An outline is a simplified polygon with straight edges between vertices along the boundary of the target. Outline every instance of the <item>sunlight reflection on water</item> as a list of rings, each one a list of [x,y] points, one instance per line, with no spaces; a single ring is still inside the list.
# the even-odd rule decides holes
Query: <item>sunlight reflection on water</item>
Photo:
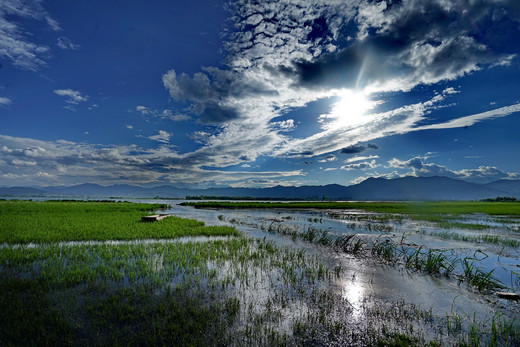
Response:
[[[354,319],[359,319],[361,316],[361,312],[365,295],[365,289],[362,282],[359,278],[354,278],[355,274],[352,279],[352,280],[344,283],[342,289],[342,298],[347,300],[351,305],[353,310],[352,315]]]

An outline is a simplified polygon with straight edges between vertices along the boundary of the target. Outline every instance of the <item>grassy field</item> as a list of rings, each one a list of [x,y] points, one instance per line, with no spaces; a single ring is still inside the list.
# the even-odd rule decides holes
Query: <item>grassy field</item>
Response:
[[[141,216],[164,206],[122,203],[70,202],[0,202],[1,245],[0,257],[0,345],[180,345],[184,346],[217,345],[245,346],[332,345],[416,346],[450,344],[477,346],[481,344],[514,345],[520,341],[517,325],[497,314],[488,325],[475,322],[464,324],[456,313],[449,316],[435,316],[432,312],[401,302],[378,302],[367,299],[355,313],[349,302],[329,284],[340,279],[341,271],[331,270],[322,264],[318,255],[309,255],[303,250],[277,246],[271,241],[244,237],[230,227],[206,227],[201,222],[170,217],[155,223],[140,223]],[[187,235],[231,235],[219,240],[175,242],[175,237]],[[155,242],[130,242],[66,243],[71,240],[133,240],[143,238],[161,238]]]
[[[12,243],[76,241],[98,240],[119,240],[173,238],[183,236],[237,235],[236,231],[229,227],[206,227],[203,222],[179,218],[172,216],[155,223],[142,222],[141,217],[149,214],[154,210],[167,208],[165,204],[156,204],[117,202],[48,201],[44,202],[20,201],[0,201],[0,242]]]
[[[181,205],[192,206],[199,208],[211,208],[244,209],[250,208],[259,209],[356,209],[367,211],[382,213],[393,213],[425,216],[443,214],[451,214],[456,215],[476,213],[482,213],[492,215],[512,215],[516,216],[520,215],[520,203],[511,202],[401,202],[298,202],[282,203],[260,202],[186,202]]]

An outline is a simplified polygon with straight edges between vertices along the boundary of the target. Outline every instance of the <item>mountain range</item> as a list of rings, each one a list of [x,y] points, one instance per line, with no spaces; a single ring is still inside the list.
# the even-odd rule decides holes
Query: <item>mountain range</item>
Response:
[[[229,187],[219,188],[196,189],[180,188],[168,185],[149,187],[126,185],[103,186],[95,184],[84,184],[66,187],[0,187],[0,196],[19,197],[45,197],[104,198],[108,197],[137,198],[149,198],[158,197],[183,199],[187,196],[254,198],[320,200],[392,200],[396,201],[405,200],[475,200],[505,196],[512,197],[520,199],[520,180],[500,180],[484,184],[473,183],[446,177],[435,176],[431,177],[413,177],[409,176],[395,179],[375,178],[369,178],[358,184],[347,186],[335,184],[319,186],[278,186],[267,188],[233,188]]]

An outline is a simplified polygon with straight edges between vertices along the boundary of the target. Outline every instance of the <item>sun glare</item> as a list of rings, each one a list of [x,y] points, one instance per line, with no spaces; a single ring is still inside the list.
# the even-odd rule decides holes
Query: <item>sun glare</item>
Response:
[[[370,101],[364,94],[348,91],[337,94],[340,99],[337,103],[333,104],[330,113],[321,117],[331,119],[331,123],[327,123],[327,128],[353,127],[361,125],[369,122],[371,117],[367,116],[367,112],[374,107],[374,102]]]

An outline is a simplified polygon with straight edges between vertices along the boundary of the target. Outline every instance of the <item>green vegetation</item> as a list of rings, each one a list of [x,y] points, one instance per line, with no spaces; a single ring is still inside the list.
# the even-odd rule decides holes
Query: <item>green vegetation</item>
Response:
[[[333,249],[335,251],[365,257],[370,254],[377,259],[393,264],[403,264],[406,268],[432,275],[443,275],[447,277],[451,277],[458,266],[461,270],[456,276],[460,282],[464,282],[482,292],[488,292],[493,289],[506,288],[501,282],[493,277],[493,270],[486,273],[477,266],[478,262],[482,260],[475,257],[467,257],[459,258],[453,255],[447,250],[423,249],[423,246],[417,247],[404,246],[404,236],[399,245],[388,238],[376,239],[355,234],[345,234],[337,237],[330,235],[328,230],[322,230],[310,227],[303,231],[298,231],[298,228],[271,223],[268,227],[262,227],[265,231],[291,237],[294,240],[299,239]],[[487,257],[483,252],[477,252]],[[485,237],[481,240],[489,241]]]
[[[238,235],[235,229],[228,227],[205,227],[203,222],[179,218],[172,216],[155,223],[145,223],[141,221],[141,217],[155,210],[168,208],[166,204],[153,204],[120,202],[47,201],[43,202],[21,201],[1,201],[0,206],[0,242],[15,243],[32,243],[71,241],[107,240],[155,239],[185,236]]]
[[[227,327],[234,322],[241,309],[240,297],[228,297],[223,289],[240,288],[241,284],[250,281],[249,276],[260,276],[264,267],[280,269],[282,278],[300,278],[307,283],[313,283],[326,274],[314,259],[306,259],[296,252],[280,251],[277,247],[262,240],[254,241],[243,238],[234,238],[226,241],[145,244],[55,245],[5,247],[0,250],[0,268],[2,297],[0,303],[0,344],[50,344],[155,345],[174,344],[178,345],[227,344],[232,337]]]
[[[482,202],[418,202],[414,203],[408,202],[293,202],[283,203],[261,202],[185,202],[181,205],[193,206],[197,208],[224,208],[245,209],[250,208],[261,209],[266,208],[273,209],[355,209],[383,213],[395,213],[411,215],[420,215],[425,216],[443,214],[452,214],[456,215],[476,213],[482,213],[490,215],[520,215],[520,207],[517,203],[509,202],[498,203],[490,202]]]
[[[429,235],[444,239],[478,243],[483,242],[514,247],[520,247],[520,240],[516,239],[509,238],[498,235],[483,234],[475,235],[468,235],[455,232],[451,231],[443,231],[439,232],[433,232]]]
[[[431,331],[433,336],[441,337],[450,321],[402,302],[380,302],[372,300],[363,303],[354,316],[351,304],[326,285],[339,274],[328,270],[316,256],[309,256],[300,250],[289,250],[264,239],[233,238],[204,242],[173,242],[79,245],[68,244],[22,245],[0,248],[0,345],[166,345],[339,345],[438,345],[442,342],[465,341],[466,335],[462,326],[439,341],[424,337],[423,331]],[[472,337],[482,340],[510,341],[513,345],[520,342],[518,331],[514,322],[502,318],[493,329],[475,325]]]
[[[475,322],[469,327],[459,320],[436,316],[415,306],[399,302],[363,300],[355,307],[343,297],[334,283],[349,283],[352,278],[342,278],[341,266],[332,270],[322,264],[318,255],[309,255],[304,250],[281,247],[265,239],[246,238],[230,227],[206,227],[200,222],[173,217],[152,223],[142,223],[139,218],[154,209],[166,206],[142,204],[96,202],[0,202],[1,238],[0,261],[0,345],[267,345],[374,345],[389,346],[412,345],[476,345],[472,342],[519,344],[518,323],[501,317],[494,318],[489,326]],[[370,242],[353,236],[334,242],[328,232],[310,228],[300,235],[279,227],[292,236],[355,254],[365,254]],[[420,251],[412,257],[420,270],[447,274],[452,272],[443,253]],[[395,245],[378,240],[372,250],[378,257],[391,261],[406,254]],[[491,274],[480,273],[473,258],[467,260],[465,276],[477,286],[491,279]],[[174,240],[178,235],[231,235],[220,239]],[[157,240],[138,241],[144,238],[161,238]],[[77,243],[70,240],[97,241]]]
[[[500,196],[496,198],[490,198],[481,200],[481,201],[492,202],[518,202],[518,200],[516,198],[512,197],[502,197]]]
[[[304,199],[286,198],[258,197],[242,197],[224,196],[220,196],[202,195],[192,196],[188,195],[184,198],[187,200],[228,200],[241,201],[239,200],[248,201],[259,201],[257,200],[266,201],[287,201],[302,200]]]

